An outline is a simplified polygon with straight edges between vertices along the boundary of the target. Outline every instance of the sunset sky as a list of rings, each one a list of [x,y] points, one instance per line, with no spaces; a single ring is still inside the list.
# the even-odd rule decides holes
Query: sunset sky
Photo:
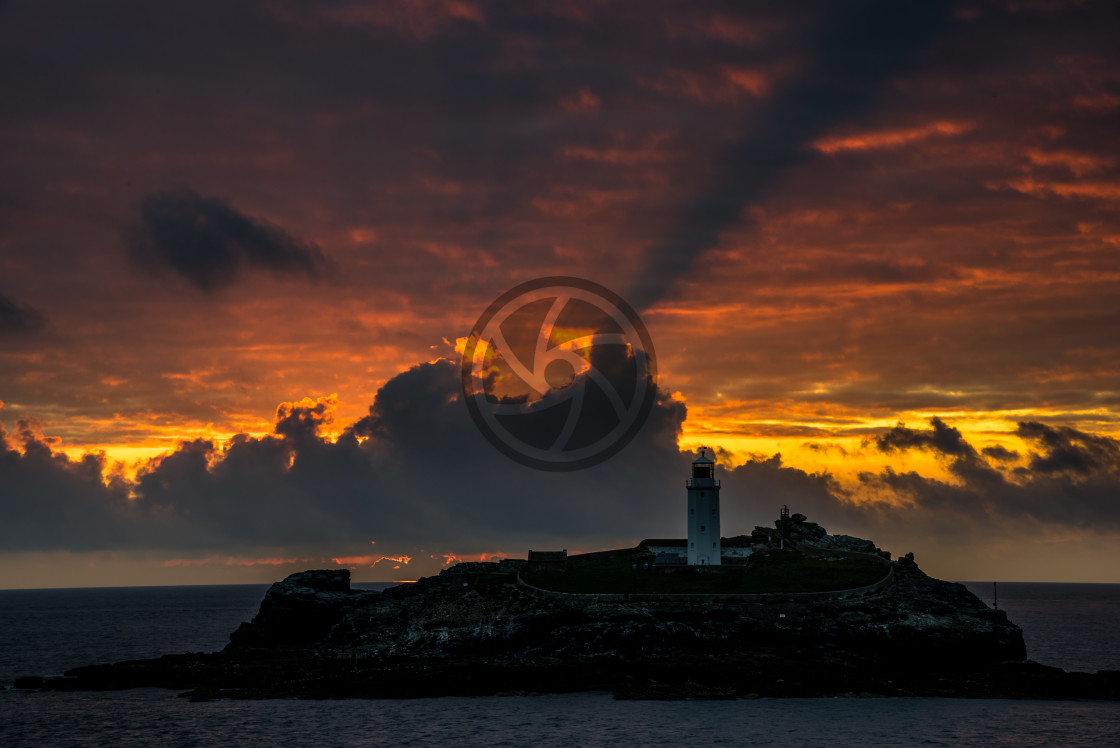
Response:
[[[0,13],[0,587],[270,582],[303,568],[353,568],[355,580],[416,579],[453,562],[557,548],[583,552],[683,534],[686,467],[700,444],[719,450],[724,537],[775,521],[783,503],[834,532],[862,536],[948,580],[1120,581],[1120,12],[1106,2],[474,2],[466,0],[142,2],[7,1]],[[589,279],[618,293],[638,310],[656,346],[660,394],[645,428],[623,452],[590,470],[549,474],[502,456],[476,430],[461,399],[457,349],[489,302],[518,283],[553,274]]]

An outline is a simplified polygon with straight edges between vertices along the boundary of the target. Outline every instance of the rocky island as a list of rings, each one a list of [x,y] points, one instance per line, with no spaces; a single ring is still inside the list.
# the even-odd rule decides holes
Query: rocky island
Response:
[[[549,578],[532,572],[525,563],[459,563],[436,576],[378,591],[351,590],[349,570],[312,570],[292,575],[270,587],[255,618],[234,631],[225,650],[78,668],[36,686],[51,690],[95,690],[153,686],[182,690],[191,698],[385,698],[588,691],[610,691],[618,698],[732,698],[868,695],[1021,698],[1120,698],[1120,672],[1072,673],[1028,661],[1021,629],[959,584],[935,580],[921,571],[911,555],[893,561],[869,541],[830,535],[797,515],[779,526],[784,552],[767,545],[776,531],[756,527],[757,557],[740,568],[690,571],[748,580],[767,553],[822,564],[878,559],[878,581],[855,588],[810,591],[679,593],[649,592],[563,592],[536,586],[532,581]],[[606,557],[632,575],[663,573],[650,567],[648,547],[568,557],[568,570]]]

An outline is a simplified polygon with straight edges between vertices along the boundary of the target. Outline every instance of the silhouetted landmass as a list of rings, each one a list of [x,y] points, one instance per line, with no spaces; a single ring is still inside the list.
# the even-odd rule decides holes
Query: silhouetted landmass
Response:
[[[999,610],[992,610],[961,585],[929,578],[909,556],[885,564],[891,573],[886,583],[859,595],[812,593],[804,599],[782,593],[764,601],[714,595],[679,596],[567,595],[527,587],[516,570],[494,563],[463,563],[420,581],[379,592],[351,590],[348,570],[319,570],[294,574],[270,587],[254,620],[241,625],[224,651],[83,667],[35,686],[51,690],[100,690],[152,686],[183,690],[191,698],[386,698],[612,690],[617,698],[726,698],[832,696],[849,695],[1120,699],[1120,672],[1072,673],[1027,661],[1022,632]]]

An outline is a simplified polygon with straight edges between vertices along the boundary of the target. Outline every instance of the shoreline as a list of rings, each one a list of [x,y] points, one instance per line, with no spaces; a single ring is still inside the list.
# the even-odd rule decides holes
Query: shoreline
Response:
[[[777,653],[732,661],[655,660],[600,662],[501,663],[483,660],[443,660],[425,659],[391,662],[326,657],[293,653],[223,653],[168,655],[159,658],[74,668],[61,677],[40,680],[24,679],[20,689],[48,692],[79,692],[163,688],[194,701],[221,699],[396,699],[605,692],[620,700],[725,700],[767,698],[956,698],[961,699],[1120,700],[1120,671],[1070,672],[1028,661],[998,663],[974,670],[936,669],[909,672],[866,668],[867,663],[792,658]]]
[[[224,651],[173,655],[69,669],[61,678],[21,678],[17,685],[42,691],[97,691],[152,687],[171,689],[192,700],[284,698],[319,699],[366,698],[382,699],[541,693],[607,692],[622,700],[880,697],[1120,700],[1120,671],[1070,672],[1027,660],[1020,629],[960,585],[929,578],[908,557],[892,563],[893,582],[874,595],[848,599],[754,602],[730,600],[639,601],[541,595],[517,583],[516,575],[501,575],[469,565],[382,591],[352,590],[347,571],[327,570],[298,573],[270,586],[253,621],[241,625]]]

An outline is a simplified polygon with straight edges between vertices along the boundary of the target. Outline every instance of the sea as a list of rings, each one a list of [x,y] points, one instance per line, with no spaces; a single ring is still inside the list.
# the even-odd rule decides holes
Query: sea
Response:
[[[10,688],[21,675],[55,675],[75,666],[222,648],[238,624],[253,617],[268,585],[215,586],[16,590],[0,591],[0,695],[0,747],[35,746],[473,746],[905,746],[1120,746],[1120,706],[1119,702],[876,698],[782,699],[659,702],[615,701],[609,693],[455,698],[319,701],[282,700],[189,702],[174,691],[155,689],[85,693],[39,693]],[[1024,631],[1031,660],[1076,671],[1120,670],[1120,585],[1086,584],[999,583],[998,603]],[[990,605],[997,591],[990,581],[965,584]]]

